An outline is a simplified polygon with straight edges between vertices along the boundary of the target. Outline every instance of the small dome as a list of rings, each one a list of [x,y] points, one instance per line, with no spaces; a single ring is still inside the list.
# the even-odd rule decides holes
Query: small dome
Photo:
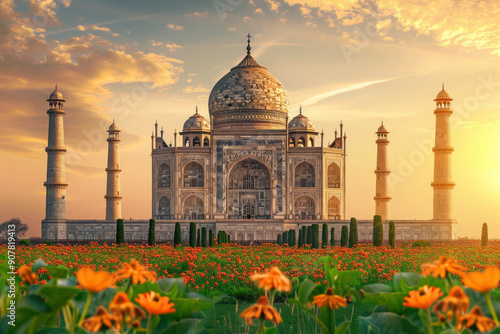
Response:
[[[289,122],[289,131],[315,131],[315,129],[313,125],[306,115],[305,117],[302,113],[302,109],[300,109],[300,113]]]
[[[436,99],[433,101],[440,100],[446,100],[451,101],[452,99],[449,94],[445,91],[444,86],[444,84],[443,83],[442,89],[437,95]]]
[[[49,99],[47,100],[60,100],[64,101],[62,93],[59,92],[56,84],[55,90],[51,93]]]
[[[184,124],[183,129],[184,132],[191,131],[210,131],[210,125],[208,121],[202,116],[198,113],[198,109],[196,107],[196,113],[190,117],[188,118]]]
[[[383,122],[379,128],[378,127],[377,133],[389,133],[383,124]]]
[[[108,130],[108,132],[120,132],[119,128],[117,126],[114,121],[113,119],[113,123],[110,126]]]

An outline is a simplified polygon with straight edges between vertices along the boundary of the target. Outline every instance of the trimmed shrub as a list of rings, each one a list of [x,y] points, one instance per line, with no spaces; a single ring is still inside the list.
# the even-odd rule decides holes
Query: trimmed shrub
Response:
[[[320,248],[319,233],[319,225],[317,224],[313,224],[312,227],[313,240],[312,241],[312,248],[318,249]]]
[[[294,229],[290,229],[289,234],[289,246],[291,247],[296,246],[296,231]]]
[[[119,219],[117,220],[116,239],[116,244],[122,244],[125,242],[124,235],[124,226],[123,219]]]
[[[313,240],[312,228],[311,226],[307,226],[306,231],[306,237],[307,235],[306,244],[307,244],[311,246],[312,246]]]
[[[349,240],[348,247],[352,248],[358,244],[358,231],[357,222],[356,218],[352,217],[350,221],[349,232]]]
[[[383,244],[383,226],[382,219],[380,215],[376,215],[374,216],[373,225],[373,246],[382,246]]]
[[[174,239],[174,247],[177,247],[182,245],[182,238],[181,231],[181,227],[179,222],[176,222],[175,226]]]
[[[227,240],[226,238],[227,243],[231,244],[229,243],[231,243],[231,238],[230,234],[225,235],[227,236]]]
[[[394,248],[395,244],[395,237],[396,233],[395,228],[395,223],[392,221],[390,221],[389,226],[389,243],[390,247]]]
[[[155,244],[155,221],[154,219],[150,219],[149,222],[148,239],[148,245],[150,246],[154,246]]]
[[[298,245],[298,248],[301,248],[303,243],[303,236],[302,231],[304,230],[300,229],[299,230],[298,243],[297,247]]]
[[[328,226],[325,222],[322,227],[322,248],[324,248],[328,246]]]
[[[284,233],[283,231],[282,240],[283,245],[286,245],[284,244],[288,245],[288,231],[285,231]]]
[[[190,226],[189,231],[189,246],[191,247],[195,247],[196,245],[196,223],[192,222],[189,226]]]
[[[199,228],[197,230],[197,247],[201,247],[201,234],[200,236],[201,232]]]
[[[206,227],[202,227],[201,232],[201,246],[203,247],[207,247],[207,231]]]
[[[303,226],[302,229],[302,248],[305,243],[306,245],[308,241],[307,234],[307,226]]]
[[[280,234],[278,234],[277,239],[277,244],[280,246],[282,246],[282,235]]]
[[[213,247],[214,243],[214,237],[213,230],[211,229],[209,229],[209,247]]]
[[[419,247],[431,247],[431,243],[429,241],[425,240],[417,240],[419,241],[415,241],[412,245],[412,248]]]
[[[482,226],[481,243],[482,246],[487,246],[488,242],[488,227],[486,221]]]
[[[28,239],[22,239],[19,241],[19,245],[22,246],[30,246],[30,240]]]
[[[341,231],[341,247],[344,247],[348,245],[348,233],[349,235],[348,227],[347,225],[343,225]]]
[[[335,229],[333,226],[331,229],[330,242],[330,246],[334,247],[335,245]]]
[[[52,242],[47,240],[46,242],[45,240],[45,245],[50,246],[52,246]]]

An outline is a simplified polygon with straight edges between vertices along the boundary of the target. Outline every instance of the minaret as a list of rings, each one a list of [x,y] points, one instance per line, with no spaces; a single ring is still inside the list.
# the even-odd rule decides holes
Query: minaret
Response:
[[[68,185],[65,176],[65,157],[66,149],[64,146],[64,138],[63,117],[65,113],[63,109],[63,95],[57,89],[57,85],[47,101],[49,102],[49,109],[46,111],[49,116],[48,144],[45,150],[47,153],[47,178],[44,184],[46,188],[46,205],[45,222],[64,222],[66,219],[66,189]]]
[[[380,215],[384,221],[389,219],[389,202],[391,199],[388,194],[388,179],[390,172],[388,169],[387,156],[387,148],[389,141],[387,138],[388,132],[382,123],[376,132],[377,136],[376,145],[377,143],[377,163],[375,172],[376,176],[376,196],[374,197],[375,201],[375,215]]]
[[[433,148],[434,156],[434,181],[430,184],[433,188],[433,220],[440,221],[447,221],[451,220],[451,210],[452,212],[451,197],[452,191],[455,184],[452,180],[451,165],[451,155],[454,150],[450,142],[449,120],[452,113],[449,103],[453,100],[444,89],[444,83],[442,89],[434,100],[436,103],[436,108],[434,112],[436,116],[435,141],[435,147]]]
[[[106,199],[106,220],[115,220],[122,218],[121,211],[121,202],[122,196],[120,196],[120,174],[121,170],[119,166],[119,154],[118,145],[120,141],[119,135],[120,131],[113,120],[113,123],[107,131],[109,134],[107,139],[108,145],[108,165],[106,169],[107,175],[107,189],[105,197]]]

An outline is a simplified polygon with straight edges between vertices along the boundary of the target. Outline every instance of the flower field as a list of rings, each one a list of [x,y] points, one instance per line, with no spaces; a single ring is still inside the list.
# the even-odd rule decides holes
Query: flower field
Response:
[[[226,294],[239,299],[250,300],[257,300],[260,294],[259,290],[249,281],[249,275],[277,265],[296,285],[295,276],[300,281],[307,278],[316,283],[327,284],[323,266],[316,263],[322,256],[331,256],[338,261],[338,270],[356,270],[362,273],[357,288],[369,284],[384,282],[391,279],[396,272],[421,272],[421,265],[441,256],[453,254],[459,263],[471,270],[481,270],[488,266],[500,266],[500,247],[455,246],[451,245],[436,245],[431,247],[401,248],[362,246],[354,248],[329,247],[322,249],[304,249],[281,247],[275,245],[246,247],[242,246],[220,246],[212,248],[190,247],[176,248],[162,245],[153,247],[138,245],[113,246],[91,243],[86,245],[19,247],[18,252],[19,266],[32,264],[38,259],[42,259],[49,265],[65,265],[75,275],[79,267],[85,265],[97,270],[114,272],[120,268],[122,263],[134,259],[157,273],[157,279],[172,277],[182,277],[187,287],[206,296]],[[41,280],[51,279],[45,269],[39,271]],[[0,253],[6,250],[0,247]]]
[[[91,333],[141,333],[151,334],[186,333],[255,333],[259,334],[296,333],[344,334],[351,333],[480,333],[500,334],[499,247],[437,245],[430,247],[375,247],[366,245],[352,248],[334,247],[315,249],[269,245],[245,247],[234,245],[224,245],[212,247],[185,247],[129,245],[111,245],[90,243],[85,245],[22,246],[17,249],[18,262],[14,282],[0,279],[0,332],[9,334],[60,333],[80,334]],[[10,277],[7,257],[0,253],[0,277]],[[217,309],[225,311],[223,327]],[[234,313],[226,307],[227,303],[235,303]],[[18,314],[12,311],[12,302],[17,306]],[[11,325],[17,319],[17,325]]]

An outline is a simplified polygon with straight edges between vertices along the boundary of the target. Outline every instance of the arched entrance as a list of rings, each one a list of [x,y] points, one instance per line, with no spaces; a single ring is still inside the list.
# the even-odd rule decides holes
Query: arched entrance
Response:
[[[247,158],[237,163],[231,170],[228,179],[228,215],[230,219],[269,219],[271,215],[270,173],[267,167],[262,163],[257,160],[251,158]]]

